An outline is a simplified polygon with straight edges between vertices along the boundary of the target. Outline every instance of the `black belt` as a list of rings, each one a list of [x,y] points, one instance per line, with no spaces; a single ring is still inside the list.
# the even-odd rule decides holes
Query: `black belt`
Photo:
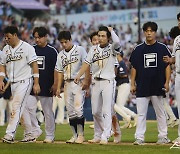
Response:
[[[107,80],[102,78],[97,77],[93,78],[98,81],[103,80]]]
[[[69,82],[71,82],[75,80],[73,79],[67,79],[64,81]]]

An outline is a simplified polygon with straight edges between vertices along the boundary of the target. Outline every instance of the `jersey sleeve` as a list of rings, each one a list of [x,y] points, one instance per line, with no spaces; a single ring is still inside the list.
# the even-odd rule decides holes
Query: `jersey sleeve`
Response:
[[[58,54],[56,63],[55,68],[56,71],[59,72],[63,72],[62,62],[60,54]]]
[[[118,42],[119,44],[120,40],[119,38],[114,31],[112,29],[111,33],[112,41],[114,42]]]
[[[130,61],[132,67],[136,69],[137,67],[137,60],[136,53],[136,49],[134,49],[131,54],[129,61]]]
[[[94,47],[95,46],[91,47],[89,52],[88,53],[86,58],[84,62],[90,65],[92,62],[92,52]]]
[[[123,60],[122,62],[120,62],[118,69],[120,77],[121,76],[128,74],[126,73],[127,69],[126,65]]]
[[[35,52],[35,48],[33,46],[29,45],[28,46],[27,60],[28,64],[30,64],[36,61],[37,61],[37,56]]]
[[[6,60],[4,50],[3,48],[3,51],[0,51],[0,63],[1,65],[5,65],[6,64]]]
[[[172,57],[175,57],[175,54],[177,50],[180,50],[180,35],[179,35],[174,39],[173,48]]]
[[[87,56],[87,52],[86,51],[82,46],[81,48],[82,60],[82,62],[84,62]]]

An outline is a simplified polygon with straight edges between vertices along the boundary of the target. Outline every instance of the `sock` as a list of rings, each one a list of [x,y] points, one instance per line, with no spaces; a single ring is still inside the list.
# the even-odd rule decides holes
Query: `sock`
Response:
[[[77,123],[78,135],[83,135],[84,137],[84,127],[85,119],[86,118],[82,117],[77,119]]]
[[[69,119],[69,122],[72,130],[73,136],[77,138],[77,119],[75,118],[73,119]]]

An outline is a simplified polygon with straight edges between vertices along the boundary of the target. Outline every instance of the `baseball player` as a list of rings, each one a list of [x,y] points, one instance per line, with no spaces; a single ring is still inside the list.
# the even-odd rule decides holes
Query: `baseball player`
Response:
[[[114,66],[116,59],[116,53],[119,52],[120,47],[119,42],[113,45],[108,43],[111,36],[111,33],[106,26],[101,26],[99,29],[98,34],[99,40],[99,44],[91,47],[89,52],[88,53],[87,57],[74,81],[74,82],[78,84],[80,80],[81,77],[87,69],[91,66],[92,74],[92,89],[91,96],[92,108],[92,112],[94,120],[94,137],[90,142],[103,144],[107,144],[108,140],[111,135],[112,112],[112,104],[114,96],[115,90],[115,79],[114,81],[115,75]]]
[[[63,48],[63,49],[59,54],[57,60],[56,66],[56,70],[58,73],[58,83],[56,95],[59,96],[60,94],[60,88],[62,85],[63,80],[65,81],[64,88],[65,102],[69,118],[69,122],[72,130],[73,135],[71,139],[66,141],[68,142],[66,143],[78,143],[80,144],[84,142],[84,121],[85,121],[83,113],[83,107],[85,95],[85,91],[83,89],[86,87],[81,87],[81,85],[82,84],[84,84],[83,86],[87,85],[89,81],[88,74],[89,74],[88,70],[86,73],[86,77],[84,81],[83,80],[84,76],[81,78],[81,84],[78,84],[73,83],[75,77],[79,71],[83,62],[84,62],[85,58],[87,54],[84,48],[80,46],[74,45],[72,43],[71,35],[69,31],[61,31],[58,36],[58,40],[59,40]]]
[[[157,144],[165,144],[170,142],[167,136],[167,127],[165,111],[163,104],[163,96],[165,95],[165,91],[169,91],[169,83],[171,70],[169,65],[163,61],[163,56],[167,55],[171,56],[170,50],[162,43],[156,41],[156,34],[158,27],[155,22],[148,22],[143,25],[143,30],[145,37],[145,42],[140,44],[135,47],[131,55],[130,60],[132,66],[131,73],[131,92],[134,93],[136,92],[136,99],[138,118],[135,135],[135,140],[134,145],[144,145],[144,134],[146,130],[146,118],[148,107],[149,101],[151,100],[153,106],[156,114],[158,126],[158,139]]]
[[[172,28],[170,32],[170,36],[173,40],[174,39],[173,49],[172,58],[171,58],[167,55],[168,56],[164,56],[164,61],[169,63],[171,64],[175,63],[176,70],[175,85],[175,93],[178,109],[178,114],[180,118],[180,95],[179,97],[180,91],[180,27],[176,26]],[[176,143],[176,142],[180,143],[180,124],[179,122],[178,131],[178,138],[177,138],[173,141],[172,142],[172,143]],[[180,12],[179,14],[179,18],[178,18],[180,22]]]
[[[123,59],[123,51],[121,51],[120,54],[117,54],[117,58],[119,63],[119,66],[117,68],[117,73],[116,77],[118,92],[117,96],[116,103],[114,106],[115,111],[120,115],[121,115],[125,122],[125,124],[120,128],[130,128],[132,127],[131,122],[131,118],[135,119],[134,120],[134,124],[133,127],[135,127],[137,123],[137,115],[132,111],[124,106],[126,103],[128,99],[128,97],[130,93],[130,87],[128,75],[127,68],[125,63]]]
[[[121,139],[121,133],[119,124],[118,119],[114,110],[114,101],[112,101],[112,128],[114,135],[114,141],[115,143],[119,143]],[[90,40],[93,46],[94,45],[98,45],[99,43],[99,41],[98,32],[93,32],[90,36]],[[111,33],[112,41],[115,42],[119,42],[119,38],[113,30],[113,28],[112,27],[108,27],[108,29]],[[94,129],[94,125],[90,125],[89,127]],[[89,140],[90,143],[93,143],[94,140]]]
[[[4,30],[4,37],[7,44],[3,49],[3,53],[1,54],[0,63],[0,91],[4,91],[4,82],[3,82],[5,75],[5,71],[11,83],[12,99],[12,110],[11,115],[6,131],[6,135],[2,138],[3,142],[12,143],[14,142],[15,132],[16,134],[16,129],[18,125],[22,114],[26,105],[27,100],[33,85],[33,90],[36,95],[40,92],[39,79],[39,74],[37,62],[37,57],[34,48],[29,44],[23,41],[18,38],[18,28],[14,26],[7,26]],[[32,75],[34,78],[34,86],[33,84],[33,80]]]
[[[29,113],[31,119],[32,131],[33,137],[38,138],[42,133],[36,117],[37,102],[40,100],[45,119],[45,129],[46,135],[45,139],[42,143],[51,143],[54,141],[55,123],[54,114],[52,109],[53,103],[53,91],[55,87],[56,81],[55,83],[54,77],[56,77],[56,75],[54,75],[54,70],[57,58],[58,53],[56,49],[48,43],[48,32],[46,28],[44,27],[37,27],[33,29],[33,34],[36,44],[34,47],[38,58],[39,74],[39,83],[41,88],[41,92],[37,95],[36,96],[32,90],[31,94],[27,101],[27,106],[26,108],[27,112],[25,113],[27,117],[23,117],[26,118],[23,120],[27,119]],[[27,130],[26,124],[24,121],[25,129],[25,138],[20,142],[29,142],[29,138]]]

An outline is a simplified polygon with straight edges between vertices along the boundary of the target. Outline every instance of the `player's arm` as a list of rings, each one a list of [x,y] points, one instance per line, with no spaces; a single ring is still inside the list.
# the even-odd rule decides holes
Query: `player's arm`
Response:
[[[4,82],[3,81],[5,77],[5,66],[4,65],[0,65],[0,91],[3,91],[4,87]]]
[[[136,75],[136,69],[132,67],[131,72],[131,89],[130,90],[133,95],[136,91],[136,85],[135,81]]]
[[[56,95],[57,87],[57,82],[58,78],[57,80],[58,76],[58,73],[55,69],[54,71],[54,82],[51,88],[51,90],[53,93],[53,95]]]
[[[90,85],[90,79],[91,77],[90,72],[90,68],[89,66],[85,72],[85,77],[82,82],[83,82],[82,89],[83,90],[88,89]]]
[[[111,33],[112,41],[115,42],[119,43],[120,41],[119,37],[117,36],[112,27],[108,27],[108,29],[110,32]]]
[[[171,75],[171,70],[170,65],[168,65],[165,70],[165,73],[166,81],[164,85],[164,87],[167,93],[169,90],[169,83]]]
[[[175,62],[175,57],[170,57],[167,55],[165,56],[163,56],[163,61],[170,64],[174,64]]]
[[[57,72],[56,70],[57,74],[57,81],[56,94],[57,97],[61,98],[60,93],[61,93],[61,89],[64,78],[64,76],[63,72]]]
[[[90,69],[89,63],[88,65],[85,61],[82,65],[80,70],[79,71],[79,72],[75,78],[74,81],[76,84],[80,81],[80,77],[87,71],[89,70],[87,69]]]
[[[36,61],[35,61],[31,63],[31,65],[33,72],[34,83],[33,87],[33,91],[35,95],[38,95],[40,92],[39,78],[39,74],[38,65]]]

